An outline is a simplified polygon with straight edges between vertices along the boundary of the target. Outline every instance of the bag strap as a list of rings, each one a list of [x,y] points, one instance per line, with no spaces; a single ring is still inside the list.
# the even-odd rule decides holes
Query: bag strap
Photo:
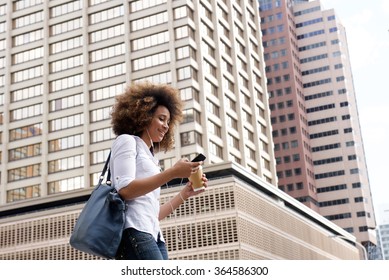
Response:
[[[111,174],[109,166],[109,163],[111,155],[111,150],[110,152],[107,159],[105,163],[101,174],[99,180],[98,184],[100,185],[104,179],[105,173],[106,173],[108,169],[108,172],[106,182],[107,185],[111,185],[111,181],[110,180]]]

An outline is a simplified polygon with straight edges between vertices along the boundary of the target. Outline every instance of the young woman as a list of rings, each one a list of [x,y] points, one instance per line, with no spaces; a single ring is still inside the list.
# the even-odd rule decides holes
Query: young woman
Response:
[[[181,159],[171,167],[161,172],[158,160],[153,153],[162,150],[166,151],[173,148],[174,140],[174,129],[182,117],[182,104],[177,90],[167,85],[157,85],[149,83],[137,83],[127,88],[125,92],[117,97],[112,114],[112,120],[113,130],[117,137],[112,145],[110,165],[112,183],[126,202],[127,206],[125,227],[122,240],[118,250],[116,259],[168,259],[167,251],[159,224],[160,220],[166,217],[183,203],[191,196],[201,193],[201,191],[194,192],[190,182],[174,197],[167,203],[161,206],[159,202],[160,187],[175,178],[187,178],[193,173],[197,171],[202,162],[191,162],[187,159]],[[205,188],[207,185],[207,179],[203,174],[203,181]]]

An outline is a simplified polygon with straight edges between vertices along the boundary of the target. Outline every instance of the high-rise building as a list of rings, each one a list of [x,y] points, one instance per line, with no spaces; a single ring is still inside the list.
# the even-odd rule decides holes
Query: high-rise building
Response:
[[[168,153],[159,155],[162,167],[169,167],[182,156],[191,158],[201,151],[207,156],[204,169],[210,180],[210,190],[188,202],[162,224],[172,258],[211,258],[234,259],[240,258],[319,259],[356,259],[359,251],[351,244],[327,237],[333,235],[353,236],[276,188],[277,180],[260,30],[258,4],[256,0],[226,1],[193,0],[107,1],[100,0],[50,1],[9,1],[0,1],[0,112],[1,118],[0,259],[71,259],[94,258],[70,248],[68,241],[74,223],[94,185],[108,153],[114,136],[111,131],[110,114],[115,95],[120,94],[126,85],[132,82],[147,80],[157,83],[168,83],[178,88],[185,103],[184,120],[176,133],[176,148]],[[162,202],[178,189],[171,185],[163,189]],[[180,231],[186,239],[183,243],[176,243]]]
[[[368,229],[375,228],[375,217],[370,189],[351,69],[345,29],[334,10],[324,10],[319,1],[259,0],[268,87],[270,98],[271,117],[279,182],[278,187],[354,235],[366,247],[376,244],[375,232]]]
[[[378,256],[378,260],[379,259],[389,260],[389,204],[383,204],[385,205],[380,205],[379,210],[379,217],[380,217],[377,229],[377,246],[378,250],[372,250],[372,253]]]

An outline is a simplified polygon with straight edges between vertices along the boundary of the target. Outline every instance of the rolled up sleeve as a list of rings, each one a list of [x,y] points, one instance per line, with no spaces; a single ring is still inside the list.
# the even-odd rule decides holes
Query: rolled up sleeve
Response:
[[[115,141],[112,147],[111,165],[112,181],[115,187],[118,191],[123,188],[127,186],[135,179],[136,169],[136,157],[137,153],[136,148],[136,141],[133,136],[127,135],[120,135]]]

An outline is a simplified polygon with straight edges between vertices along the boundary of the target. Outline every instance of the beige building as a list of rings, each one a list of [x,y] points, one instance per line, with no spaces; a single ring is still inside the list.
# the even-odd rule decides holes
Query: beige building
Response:
[[[210,171],[211,187],[207,193],[179,212],[179,216],[168,219],[163,223],[172,258],[218,258],[222,259],[277,258],[343,258],[356,259],[358,252],[355,247],[341,240],[328,238],[331,234],[348,236],[346,232],[318,216],[312,214],[309,210],[276,189],[277,181],[262,46],[259,27],[258,3],[253,0],[238,1],[178,0],[128,1],[79,0],[73,1],[10,1],[0,1],[0,111],[1,119],[0,252],[0,259],[76,259],[93,258],[69,248],[68,239],[76,219],[97,178],[109,151],[113,137],[110,124],[110,111],[116,94],[120,94],[127,83],[145,80],[160,83],[168,83],[178,88],[185,103],[184,120],[176,133],[176,150],[160,155],[161,166],[169,167],[182,156],[192,158],[200,151],[208,156],[204,167]],[[173,244],[177,229],[173,222],[181,225],[184,236],[192,233],[199,237],[191,243]],[[211,172],[218,165],[221,171],[229,169],[228,179],[218,178],[218,172]],[[205,202],[212,202],[213,210],[207,210]],[[167,188],[162,199],[170,194],[174,189]],[[299,232],[303,223],[307,231]],[[250,180],[237,180],[242,176]],[[280,235],[274,240],[274,233]]]

